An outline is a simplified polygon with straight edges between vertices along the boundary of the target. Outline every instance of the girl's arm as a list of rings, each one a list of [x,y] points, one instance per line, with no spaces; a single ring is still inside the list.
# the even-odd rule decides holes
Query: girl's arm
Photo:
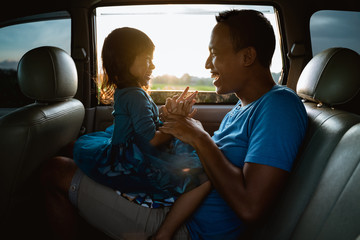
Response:
[[[148,142],[153,146],[159,146],[166,143],[170,141],[173,137],[172,135],[163,133],[159,131],[156,131],[154,137]]]
[[[164,221],[160,227],[156,234],[153,238],[155,240],[170,240],[174,235],[181,225],[188,219],[201,203],[203,200],[209,193],[211,189],[211,184],[208,180],[206,182],[194,189],[188,192],[181,195],[175,202],[168,213]]]

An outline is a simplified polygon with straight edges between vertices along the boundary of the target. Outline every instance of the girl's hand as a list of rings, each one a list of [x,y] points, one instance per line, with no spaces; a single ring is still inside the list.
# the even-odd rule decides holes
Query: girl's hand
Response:
[[[185,97],[188,92],[189,88],[188,86],[180,96],[174,96],[171,98],[167,98],[165,105],[165,107],[162,112],[163,116],[164,117],[168,116],[169,113],[173,114],[180,115],[187,117],[192,117],[196,114],[196,109],[192,110],[193,105],[196,103],[195,97],[196,97],[198,92],[196,91],[188,96],[186,97]]]

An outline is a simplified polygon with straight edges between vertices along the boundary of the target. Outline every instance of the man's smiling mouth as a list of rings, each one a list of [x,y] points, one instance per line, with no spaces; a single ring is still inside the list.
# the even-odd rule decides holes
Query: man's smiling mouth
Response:
[[[211,78],[214,78],[214,81],[217,81],[219,78],[219,74],[214,72],[211,73]]]

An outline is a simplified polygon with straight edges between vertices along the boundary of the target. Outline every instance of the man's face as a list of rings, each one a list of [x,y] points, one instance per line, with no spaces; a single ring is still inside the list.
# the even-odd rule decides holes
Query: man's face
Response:
[[[232,42],[228,26],[221,23],[218,23],[213,29],[209,45],[209,51],[210,53],[205,65],[206,69],[210,69],[212,76],[214,79],[213,83],[216,88],[216,92],[219,94],[236,93],[240,90],[243,84],[242,75],[242,66],[241,61],[242,51],[235,53]]]

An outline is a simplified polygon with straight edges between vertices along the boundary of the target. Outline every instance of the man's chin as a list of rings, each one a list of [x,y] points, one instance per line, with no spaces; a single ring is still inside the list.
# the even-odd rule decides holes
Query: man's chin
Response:
[[[233,93],[233,91],[229,91],[229,89],[226,90],[226,89],[219,87],[215,86],[215,90],[216,94],[220,95]]]
[[[220,94],[218,95],[223,94],[224,94],[224,93],[221,88],[214,86],[217,88],[215,90],[216,94]]]

